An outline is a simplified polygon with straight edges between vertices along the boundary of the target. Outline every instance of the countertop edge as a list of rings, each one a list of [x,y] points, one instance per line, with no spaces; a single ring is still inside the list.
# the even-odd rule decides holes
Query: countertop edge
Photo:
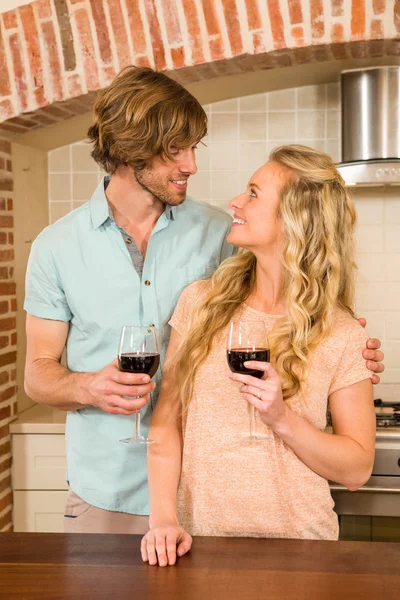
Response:
[[[16,424],[10,423],[10,434],[60,434],[65,435],[65,423],[14,423]]]

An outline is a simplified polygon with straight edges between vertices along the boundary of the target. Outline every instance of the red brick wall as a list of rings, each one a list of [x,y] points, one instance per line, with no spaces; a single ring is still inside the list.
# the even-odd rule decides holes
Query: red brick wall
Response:
[[[0,15],[0,125],[0,134],[7,138],[88,111],[95,92],[108,84],[119,70],[128,64],[147,65],[169,72],[171,76],[184,83],[252,70],[268,69],[312,62],[349,58],[400,56],[400,0],[221,0],[217,3],[213,0],[38,0]]]
[[[11,154],[11,143],[0,138],[0,531],[8,531],[11,527],[11,513],[12,499],[10,467],[11,467],[9,424],[16,411],[16,345],[17,341],[16,326],[16,293],[13,275],[14,248],[13,229],[13,188]]]

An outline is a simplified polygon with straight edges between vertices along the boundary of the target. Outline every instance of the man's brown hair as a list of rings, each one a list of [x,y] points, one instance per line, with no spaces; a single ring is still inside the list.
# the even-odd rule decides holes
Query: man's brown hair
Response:
[[[150,68],[142,68],[131,66],[121,71],[111,84],[99,93],[94,105],[94,122],[88,131],[88,136],[93,145],[92,157],[108,173],[112,175],[120,165],[128,165],[136,169],[144,168],[152,158],[158,156],[165,160],[172,159],[171,148],[187,148],[199,142],[207,133],[207,117],[200,103],[182,86],[162,73],[154,71]]]

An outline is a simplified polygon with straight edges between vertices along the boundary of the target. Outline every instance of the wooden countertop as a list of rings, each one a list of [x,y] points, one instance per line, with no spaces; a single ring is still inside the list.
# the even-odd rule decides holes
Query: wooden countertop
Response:
[[[398,600],[400,592],[400,544],[371,542],[338,542],[236,538],[195,538],[192,551],[180,560],[175,567],[151,567],[141,561],[139,548],[140,536],[127,535],[11,533],[1,533],[0,538],[0,598],[35,600],[83,599],[94,600],[242,600],[359,600]]]

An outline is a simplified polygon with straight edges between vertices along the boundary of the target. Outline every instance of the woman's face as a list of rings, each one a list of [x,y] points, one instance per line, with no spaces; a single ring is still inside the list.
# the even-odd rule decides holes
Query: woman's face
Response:
[[[231,230],[227,239],[231,244],[254,251],[270,251],[279,247],[283,236],[283,221],[278,215],[280,195],[280,190],[287,180],[288,174],[278,163],[268,162],[254,173],[249,182],[246,191],[236,197],[229,203],[234,212],[234,219]]]

